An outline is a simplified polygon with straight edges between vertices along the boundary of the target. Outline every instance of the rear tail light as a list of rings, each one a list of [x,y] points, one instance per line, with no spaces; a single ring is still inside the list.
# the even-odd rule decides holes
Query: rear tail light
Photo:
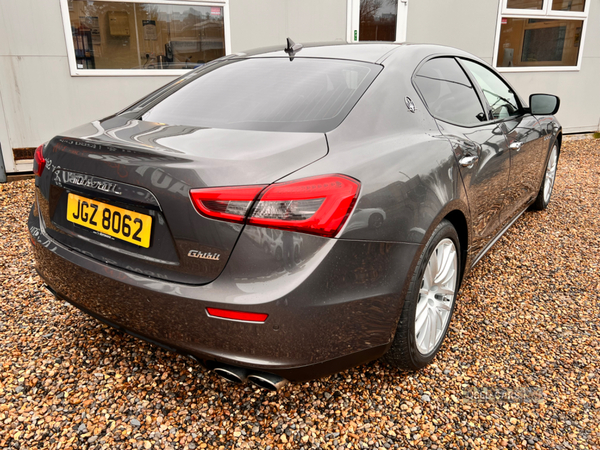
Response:
[[[35,151],[34,156],[33,173],[37,176],[41,176],[46,164],[46,160],[44,159],[43,154],[44,145],[40,145]]]
[[[243,222],[247,212],[253,201],[265,186],[259,185],[255,186],[230,187],[199,189],[191,190],[190,194],[193,202],[199,212],[204,215],[211,218],[234,222]]]
[[[190,190],[192,201],[200,213],[210,218],[250,224],[258,226],[303,232],[328,237],[334,237],[346,221],[354,206],[360,189],[360,182],[343,175],[327,175],[274,184],[269,186],[250,186],[198,189]]]

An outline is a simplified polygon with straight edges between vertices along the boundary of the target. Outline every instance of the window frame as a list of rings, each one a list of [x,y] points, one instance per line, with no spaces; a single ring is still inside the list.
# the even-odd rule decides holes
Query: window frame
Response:
[[[575,11],[558,11],[552,10],[552,4],[553,0],[543,0],[543,6],[541,10],[525,9],[512,9],[507,7],[508,0],[500,0],[499,5],[492,64],[493,68],[500,73],[537,72],[551,72],[580,71],[581,67],[588,21],[590,4],[593,0],[586,0],[585,7],[583,12]],[[545,18],[551,20],[580,20],[583,22],[576,66],[537,66],[515,67],[498,67],[498,54],[500,42],[500,36],[503,18],[541,19]]]
[[[77,69],[75,49],[73,41],[69,11],[68,0],[60,0],[61,13],[63,24],[63,30],[65,37],[70,74],[72,77],[87,76],[165,76],[175,77],[183,75],[195,69]],[[223,8],[223,15],[225,50],[225,55],[231,54],[230,18],[229,11],[229,0],[212,0],[208,1],[186,0],[100,0],[105,2],[122,3],[147,3],[165,5],[202,6],[214,6]]]

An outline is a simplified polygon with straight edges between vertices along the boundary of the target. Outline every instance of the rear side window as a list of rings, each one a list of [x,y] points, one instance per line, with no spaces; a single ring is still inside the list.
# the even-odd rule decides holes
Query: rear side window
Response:
[[[352,61],[295,58],[292,62],[287,58],[250,58],[230,61],[204,73],[175,92],[156,103],[142,114],[141,118],[146,121],[188,126],[269,131],[329,132],[340,124],[380,71],[382,66]]]
[[[436,58],[425,63],[419,70],[415,78],[415,83],[420,91],[431,114],[435,117],[448,122],[466,126],[471,126],[479,124],[487,119],[476,91],[458,63],[452,58]]]

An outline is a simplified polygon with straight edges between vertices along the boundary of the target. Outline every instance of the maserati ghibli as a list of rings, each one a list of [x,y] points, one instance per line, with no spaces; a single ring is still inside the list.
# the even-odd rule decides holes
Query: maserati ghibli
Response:
[[[526,103],[497,71],[473,55],[444,46],[376,43],[299,45],[289,40],[286,47],[229,55],[201,66],[114,115],[64,132],[39,147],[34,155],[35,197],[28,223],[38,272],[52,293],[111,326],[195,359],[227,379],[275,390],[290,380],[314,379],[384,356],[388,364],[414,371],[430,363],[443,344],[464,276],[526,209],[546,209],[552,193],[563,132],[555,117],[560,99],[550,94],[531,94]]]

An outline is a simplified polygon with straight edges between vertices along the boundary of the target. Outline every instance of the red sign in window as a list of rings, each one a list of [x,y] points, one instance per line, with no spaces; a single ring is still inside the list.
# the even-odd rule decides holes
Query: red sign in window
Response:
[[[211,7],[211,15],[216,16],[220,16],[221,14],[221,7]]]

